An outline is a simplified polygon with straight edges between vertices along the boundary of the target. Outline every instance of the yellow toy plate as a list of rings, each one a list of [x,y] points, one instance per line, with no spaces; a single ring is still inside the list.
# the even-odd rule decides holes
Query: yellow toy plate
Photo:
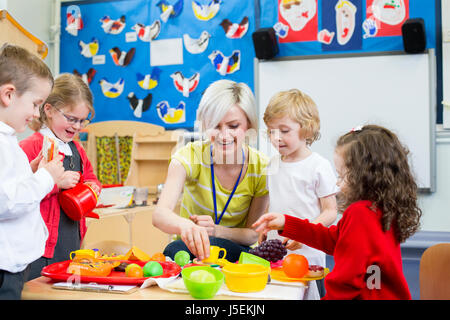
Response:
[[[316,280],[320,280],[322,279],[330,272],[328,268],[324,268],[324,275],[320,277],[312,277],[294,278],[288,277],[284,272],[282,267],[277,267],[279,268],[272,268],[271,271],[271,278],[279,281],[290,282],[303,282]]]

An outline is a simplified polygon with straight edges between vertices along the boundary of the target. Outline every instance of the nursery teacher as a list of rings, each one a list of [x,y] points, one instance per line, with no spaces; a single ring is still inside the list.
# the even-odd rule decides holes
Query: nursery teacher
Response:
[[[249,250],[251,245],[257,242],[258,234],[250,227],[266,210],[268,203],[268,192],[266,184],[266,168],[268,161],[266,156],[244,142],[249,129],[257,130],[257,114],[254,96],[249,87],[243,83],[238,83],[228,80],[220,80],[211,84],[204,92],[197,111],[197,123],[201,125],[200,132],[205,134],[205,139],[189,143],[178,150],[172,156],[163,190],[153,214],[153,224],[164,232],[178,235],[178,240],[171,242],[164,250],[165,255],[173,258],[176,252],[183,250],[190,252],[191,258],[196,257],[201,260],[209,257],[209,245],[215,245],[227,249],[226,259],[233,262],[238,260],[241,252]],[[179,215],[173,211],[182,192],[183,196]]]

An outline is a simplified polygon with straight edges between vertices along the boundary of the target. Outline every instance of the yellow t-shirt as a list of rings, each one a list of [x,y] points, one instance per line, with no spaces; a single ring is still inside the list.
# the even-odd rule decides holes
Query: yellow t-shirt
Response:
[[[210,215],[215,220],[214,208],[212,190],[210,163],[210,143],[203,141],[190,142],[190,143],[176,151],[172,158],[177,160],[184,166],[187,176],[185,184],[180,212],[181,216],[187,218],[191,215]],[[248,147],[248,165],[247,170],[241,182],[237,187],[235,193],[230,202],[219,224],[228,227],[245,227],[251,202],[254,197],[259,197],[268,194],[266,169],[268,162],[268,158],[262,153],[251,147]],[[217,209],[217,215],[220,216],[232,190],[224,189],[216,177],[215,181]]]

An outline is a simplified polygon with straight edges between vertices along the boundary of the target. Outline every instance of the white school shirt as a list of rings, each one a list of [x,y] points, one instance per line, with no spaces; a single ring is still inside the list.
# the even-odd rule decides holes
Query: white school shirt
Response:
[[[40,201],[54,188],[54,182],[52,177],[46,169],[42,168],[33,173],[26,155],[19,145],[14,129],[6,124],[0,121],[0,269],[15,273],[22,271],[32,262],[44,254],[45,244],[48,237],[48,231],[40,213]]]
[[[58,151],[62,153],[67,156],[71,156],[73,155],[72,150],[69,145],[69,143],[67,143],[59,139],[48,127],[45,126],[38,131],[44,136],[51,138],[57,143],[58,147]]]
[[[332,195],[338,193],[338,188],[336,184],[337,178],[329,161],[317,153],[313,152],[308,157],[302,160],[294,162],[285,162],[281,160],[280,155],[274,156],[269,163],[268,172],[268,180],[270,203],[269,208],[269,212],[276,212],[289,215],[303,219],[307,219],[311,222],[317,218],[321,213],[320,198]],[[304,255],[308,260],[309,264],[325,266],[326,253],[310,247],[303,244],[302,248],[294,251],[288,250],[288,254],[293,253]],[[284,237],[279,236],[277,231],[273,230],[268,232],[267,239],[281,239]]]

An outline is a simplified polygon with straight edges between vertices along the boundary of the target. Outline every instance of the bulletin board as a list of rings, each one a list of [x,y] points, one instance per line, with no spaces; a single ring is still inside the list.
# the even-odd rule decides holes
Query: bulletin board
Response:
[[[193,129],[197,109],[202,94],[209,84],[222,78],[247,83],[253,90],[254,52],[251,35],[254,30],[255,5],[253,1],[227,0],[126,0],[86,1],[66,1],[61,4],[61,28],[60,71],[78,74],[89,84],[94,96],[95,117],[94,122],[113,120],[128,120],[141,121],[162,126],[168,129]]]

